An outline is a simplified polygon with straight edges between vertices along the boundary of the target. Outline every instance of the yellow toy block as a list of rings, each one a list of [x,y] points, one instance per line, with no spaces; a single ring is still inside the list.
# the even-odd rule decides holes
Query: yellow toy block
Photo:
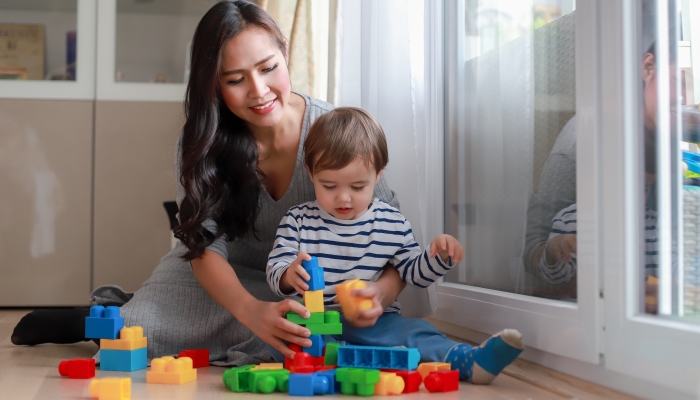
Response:
[[[153,359],[151,363],[151,370],[146,373],[146,383],[169,384],[182,384],[195,381],[197,377],[197,370],[193,368],[193,363],[191,358],[187,357],[181,357],[177,359],[169,356]]]
[[[101,400],[127,400],[131,399],[131,378],[105,378],[103,379],[93,379],[89,385],[89,392],[91,397]]]
[[[319,312],[323,313],[325,311],[324,304],[323,290],[319,290],[315,291],[305,291],[303,296],[304,298],[304,304],[307,309],[312,313]]]
[[[139,326],[135,326],[131,327],[125,327],[120,330],[120,339],[100,339],[100,348],[107,350],[134,350],[147,347],[147,339],[143,334],[143,328]]]
[[[274,370],[283,369],[283,363],[261,363],[252,368],[251,370]]]
[[[375,384],[374,395],[395,395],[400,394],[403,392],[405,385],[404,379],[396,375],[396,373],[380,372],[380,378],[379,382]]]
[[[417,371],[419,372],[423,379],[424,379],[428,376],[430,372],[441,370],[449,370],[453,369],[450,363],[438,362],[425,362],[427,363],[422,363],[418,365]]]
[[[358,279],[352,279],[344,282],[338,285],[336,285],[335,290],[343,312],[345,315],[354,316],[358,310],[367,310],[371,308],[373,304],[371,298],[364,298],[351,295],[353,290],[363,289],[367,287],[366,283]]]

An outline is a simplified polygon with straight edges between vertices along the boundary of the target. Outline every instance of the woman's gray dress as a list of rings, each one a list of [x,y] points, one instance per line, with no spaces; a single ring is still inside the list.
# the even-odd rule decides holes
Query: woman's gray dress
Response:
[[[142,326],[148,339],[148,358],[174,355],[185,349],[202,348],[209,349],[212,363],[219,365],[240,365],[270,361],[271,357],[266,350],[265,343],[212,299],[199,284],[192,273],[190,263],[179,258],[186,250],[179,241],[177,246],[162,258],[150,277],[136,293],[127,293],[117,286],[103,286],[94,290],[90,298],[97,304],[113,303],[122,304],[121,313],[127,326]],[[251,233],[246,238],[229,241],[222,237],[208,247],[227,259],[245,288],[258,299],[268,301],[279,301],[266,282],[265,270],[268,255],[272,248],[278,224],[290,207],[315,199],[314,189],[303,164],[303,142],[311,125],[317,117],[333,108],[331,104],[300,94],[306,103],[299,148],[294,173],[288,190],[278,201],[274,201],[264,189],[260,193],[260,211],[255,224],[259,241]],[[398,203],[383,177],[375,189],[375,196],[388,202],[398,208]],[[178,205],[182,197],[182,190],[179,186]]]

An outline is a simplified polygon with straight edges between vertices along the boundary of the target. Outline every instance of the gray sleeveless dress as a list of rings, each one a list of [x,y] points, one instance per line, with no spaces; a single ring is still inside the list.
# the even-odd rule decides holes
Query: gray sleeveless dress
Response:
[[[178,242],[177,246],[162,258],[150,277],[136,293],[128,293],[116,286],[102,286],[93,291],[91,298],[96,304],[121,304],[121,313],[127,326],[142,326],[148,339],[148,359],[174,354],[186,349],[208,348],[213,365],[240,365],[270,361],[271,357],[266,350],[265,343],[212,299],[199,284],[192,273],[190,263],[179,258],[186,252],[184,246]],[[272,249],[277,227],[282,217],[290,207],[315,199],[314,189],[303,164],[303,143],[310,127],[317,117],[333,108],[331,104],[300,94],[306,102],[300,141],[294,173],[286,193],[277,202],[263,189],[260,195],[260,211],[255,224],[259,241],[251,234],[244,238],[228,241],[223,236],[209,247],[227,259],[245,288],[260,301],[281,301],[271,290],[266,282],[265,270],[268,254]],[[398,208],[398,202],[383,178],[376,187],[374,195]],[[178,204],[182,197],[182,191],[179,187]]]

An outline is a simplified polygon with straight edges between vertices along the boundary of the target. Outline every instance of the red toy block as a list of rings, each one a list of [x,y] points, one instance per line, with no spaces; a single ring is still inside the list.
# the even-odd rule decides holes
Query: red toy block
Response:
[[[95,360],[91,358],[87,359],[74,359],[61,361],[58,366],[59,375],[68,377],[70,379],[90,379],[95,377]]]
[[[315,357],[312,356],[311,359],[311,366],[312,364],[315,368],[316,367],[324,365],[324,358],[323,356]]]
[[[300,345],[296,344],[290,344],[289,343],[288,348],[296,353],[298,353],[303,352],[303,348]],[[292,371],[293,367],[293,360],[287,357],[285,357],[284,368],[288,370]]]
[[[403,379],[405,384],[404,389],[402,393],[410,393],[419,391],[420,386],[423,381],[422,377],[418,371],[394,370],[389,371],[394,372]]]
[[[191,349],[189,350],[184,350],[178,354],[178,358],[184,357],[188,357],[192,359],[193,363],[193,368],[209,367],[209,349]]]
[[[439,370],[431,372],[425,379],[424,384],[427,390],[431,392],[442,392],[457,391],[459,387],[459,370]]]
[[[311,363],[311,357],[308,353],[300,352],[296,353],[291,366],[290,371],[292,374],[297,373],[311,373],[315,372],[315,367]]]
[[[314,367],[316,368],[315,370],[316,372],[330,370],[336,369],[338,367],[335,365],[321,365]]]

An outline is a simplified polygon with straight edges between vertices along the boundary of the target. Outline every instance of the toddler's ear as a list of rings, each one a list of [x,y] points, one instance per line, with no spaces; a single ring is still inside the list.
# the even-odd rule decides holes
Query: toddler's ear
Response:
[[[377,183],[380,179],[383,173],[383,169],[381,170],[377,173],[376,179]]]
[[[305,166],[306,172],[308,173],[310,180],[314,181],[313,180],[313,175],[310,171],[308,167],[309,166]]]

